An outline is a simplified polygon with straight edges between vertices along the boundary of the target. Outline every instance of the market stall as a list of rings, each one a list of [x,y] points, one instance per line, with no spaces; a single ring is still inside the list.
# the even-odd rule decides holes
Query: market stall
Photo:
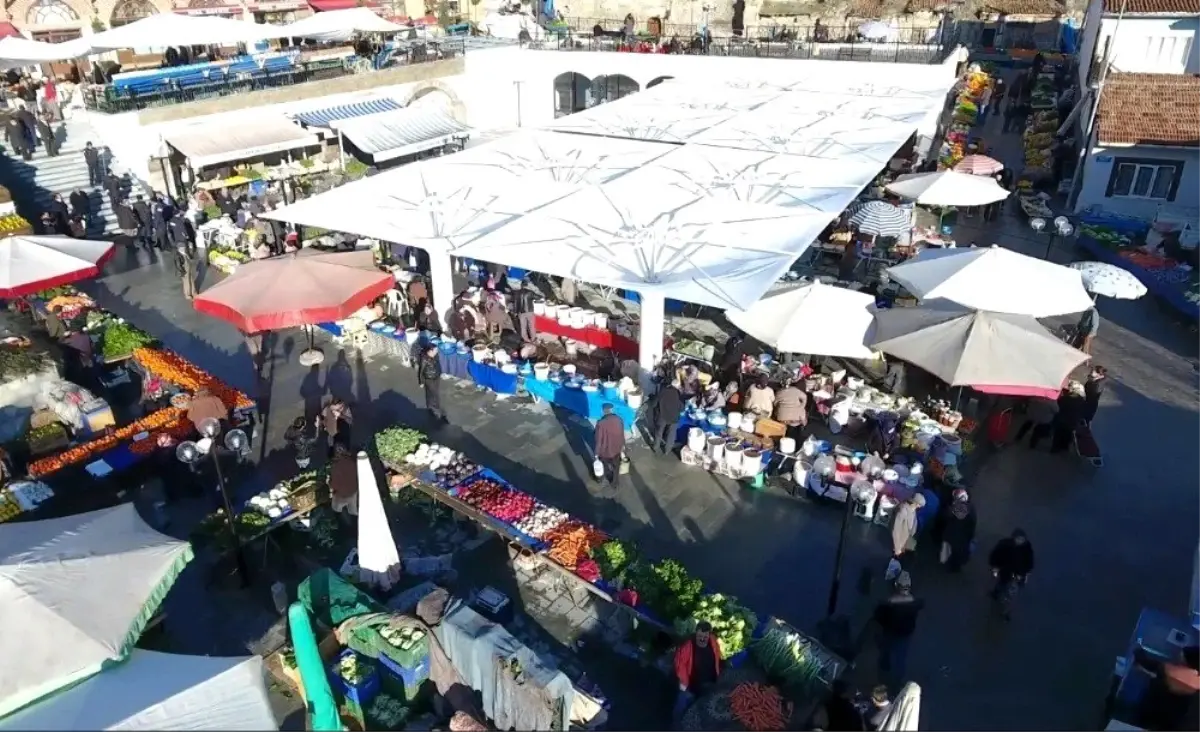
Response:
[[[977,151],[978,144],[972,140],[971,131],[981,118],[980,106],[985,90],[993,83],[991,77],[980,64],[971,64],[966,74],[959,82],[955,99],[953,103],[951,120],[944,136],[944,140],[938,155],[939,169],[951,169],[972,174],[991,174],[996,171],[985,172],[973,169],[961,169],[957,167],[962,160]]]

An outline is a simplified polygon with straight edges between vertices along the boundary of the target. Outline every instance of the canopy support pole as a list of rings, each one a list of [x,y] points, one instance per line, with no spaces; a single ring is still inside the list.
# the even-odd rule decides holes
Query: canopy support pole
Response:
[[[338,134],[339,157],[340,169],[344,172],[346,167],[345,162],[343,133],[339,129]]]
[[[444,327],[448,328],[448,318],[455,293],[453,282],[453,267],[450,254],[443,252],[429,251],[431,290],[430,296],[435,311]]]
[[[652,372],[663,354],[663,345],[665,333],[665,298],[662,294],[642,292],[640,306],[639,363],[644,372]]]

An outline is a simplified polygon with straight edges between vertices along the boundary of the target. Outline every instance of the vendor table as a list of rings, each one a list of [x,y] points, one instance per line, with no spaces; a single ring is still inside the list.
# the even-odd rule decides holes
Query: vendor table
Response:
[[[547,333],[558,337],[572,339],[586,344],[595,348],[609,348],[622,357],[634,359],[638,358],[639,348],[638,342],[609,330],[591,326],[583,328],[576,328],[560,324],[556,319],[538,314],[535,318],[535,326],[538,333]]]
[[[603,416],[603,404],[613,404],[614,412],[621,417],[628,431],[633,429],[638,413],[619,397],[606,395],[599,391],[585,391],[579,388],[566,387],[550,380],[539,380],[535,378],[527,378],[523,384],[530,395],[557,405],[581,415],[594,423]]]

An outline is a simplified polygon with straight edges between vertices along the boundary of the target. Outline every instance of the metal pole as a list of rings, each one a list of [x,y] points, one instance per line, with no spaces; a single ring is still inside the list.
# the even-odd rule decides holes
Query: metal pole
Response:
[[[513,83],[516,88],[517,97],[516,100],[517,125],[519,129],[523,126],[522,105],[522,80],[515,80]]]
[[[233,542],[233,548],[237,570],[243,587],[249,585],[249,576],[242,553],[241,541],[237,528],[232,504],[220,465],[218,454],[219,448],[214,439],[210,450],[214,463],[219,488],[225,509],[228,525]]]
[[[827,618],[833,617],[836,612],[840,588],[842,565],[847,535],[853,508],[853,499],[847,485],[846,505],[840,530],[838,543],[835,555],[833,573],[827,604]]]
[[[1052,250],[1055,238],[1055,233],[1051,232],[1046,250],[1044,255],[1044,259],[1048,261],[1050,257],[1051,250]]]
[[[338,131],[339,155],[340,168],[344,172],[345,170],[345,164],[344,147],[343,134],[341,130]]]

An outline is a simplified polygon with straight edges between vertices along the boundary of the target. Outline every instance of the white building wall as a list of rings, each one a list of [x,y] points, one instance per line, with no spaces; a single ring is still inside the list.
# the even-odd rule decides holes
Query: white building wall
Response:
[[[1113,72],[1163,73],[1168,74],[1200,73],[1200,16],[1126,16],[1118,21],[1117,17],[1110,14],[1103,17],[1093,51],[1094,62],[1099,63],[1108,47]]]
[[[1195,206],[1200,199],[1200,150],[1195,149],[1149,146],[1107,146],[1098,145],[1093,147],[1086,160],[1080,191],[1075,210],[1079,212],[1089,208],[1099,208],[1109,213],[1149,220],[1153,220],[1160,204],[1173,203],[1185,206]],[[1178,187],[1172,200],[1146,197],[1122,196],[1110,191],[1110,183],[1119,165],[1124,164],[1148,165],[1177,163],[1182,165]]]

